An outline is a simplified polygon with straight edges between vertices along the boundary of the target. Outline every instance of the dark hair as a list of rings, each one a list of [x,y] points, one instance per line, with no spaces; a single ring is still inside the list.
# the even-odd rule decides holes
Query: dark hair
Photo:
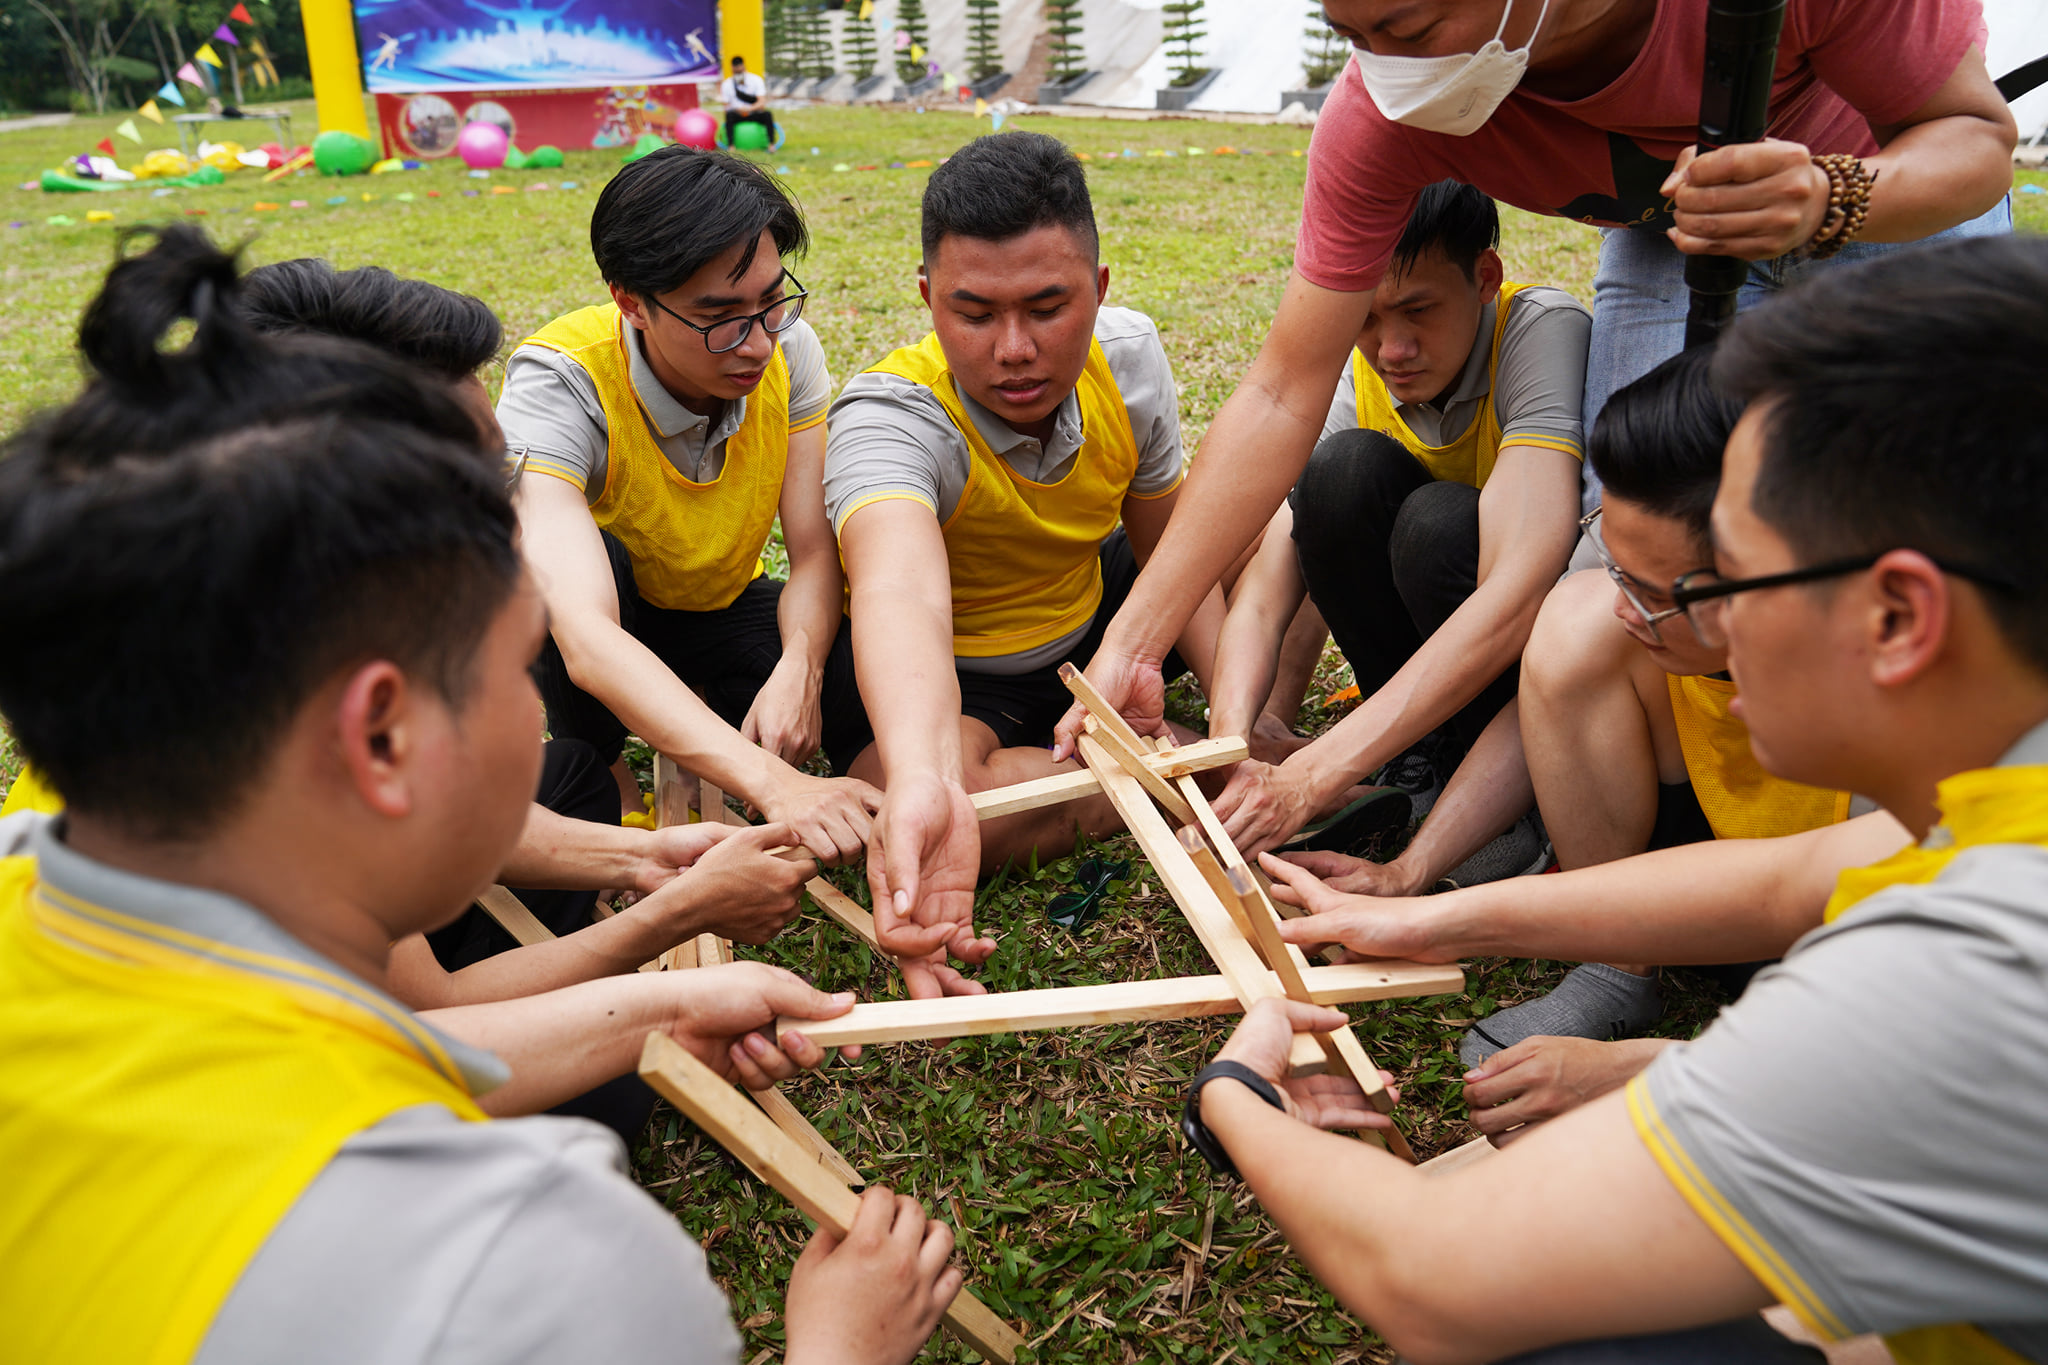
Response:
[[[1675,356],[1610,396],[1588,434],[1587,457],[1607,494],[1638,505],[1656,515],[1682,521],[1698,549],[1711,549],[1710,520],[1727,438],[1741,412],[1741,405],[1721,395],[1711,383],[1712,349],[1697,347]]]
[[[1062,142],[1045,134],[1018,130],[979,137],[956,152],[930,175],[922,200],[922,251],[928,261],[947,234],[997,242],[1005,241],[1047,224],[1066,227],[1085,243],[1092,257],[1099,252],[1099,239],[1085,173],[1078,159]]]
[[[1470,279],[1474,279],[1479,255],[1489,248],[1497,248],[1500,240],[1499,212],[1493,200],[1476,188],[1454,180],[1442,180],[1422,189],[1392,256],[1389,273],[1402,275],[1413,269],[1420,257],[1431,248],[1438,249]]]
[[[730,154],[671,144],[629,164],[605,185],[594,210],[590,227],[593,256],[604,280],[643,299],[673,290],[736,245],[742,250],[729,279],[737,281],[752,267],[761,232],[768,231],[780,256],[802,255],[809,247],[808,231],[800,210],[780,182],[752,163]]]
[[[492,310],[479,299],[420,280],[401,277],[375,265],[340,272],[322,258],[301,258],[258,267],[241,277],[241,307],[256,330],[265,333],[316,333],[362,341],[451,381],[466,378],[495,356],[502,341],[502,327]]]
[[[2048,240],[2000,235],[1924,245],[1827,272],[1740,317],[1719,344],[1713,379],[1731,397],[1765,408],[1760,465],[1751,501],[1756,514],[1785,538],[1800,564],[1907,547],[2004,579],[2014,590],[1985,589],[1984,600],[2011,646],[2036,668],[2048,672],[2048,534],[2048,430],[2034,401],[2048,372]]]
[[[339,669],[386,657],[459,706],[475,649],[519,578],[515,524],[496,457],[478,450],[475,426],[444,387],[365,347],[323,337],[258,337],[236,311],[234,260],[182,226],[164,232],[155,249],[117,264],[80,329],[95,376],[82,397],[14,436],[0,463],[0,708],[22,749],[72,808],[152,839],[193,837],[234,811],[266,768],[276,743],[309,696]],[[195,319],[195,338],[182,351],[160,352],[165,331],[180,314]]]
[[[730,66],[743,66],[746,64],[743,54],[735,53],[730,59]]]

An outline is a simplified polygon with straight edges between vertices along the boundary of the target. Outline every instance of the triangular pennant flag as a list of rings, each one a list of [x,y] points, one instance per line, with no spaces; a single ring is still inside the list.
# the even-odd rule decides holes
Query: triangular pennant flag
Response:
[[[988,115],[989,111],[989,107],[984,99],[977,97],[975,101],[974,112],[974,117],[979,118]]]
[[[213,50],[210,44],[204,45],[194,54],[197,60],[215,67],[220,67],[225,64]]]
[[[153,98],[144,102],[138,111],[143,116],[159,124],[163,124],[165,121]]]
[[[247,24],[252,24],[254,20],[243,4],[237,3],[228,15],[228,19]]]
[[[100,151],[110,158],[116,156],[116,147],[110,138],[104,138],[94,146],[96,150]]]
[[[874,8],[874,0],[863,0],[857,18],[859,22],[866,22],[871,18]]]
[[[133,118],[131,117],[120,124],[116,129],[117,133],[139,144],[143,139]]]
[[[1004,115],[999,111],[991,111],[992,127],[991,132],[1000,131],[1004,123]]]
[[[193,63],[188,61],[177,71],[177,79],[203,88],[205,84],[204,78],[200,75]],[[182,105],[183,101],[181,97],[177,102]]]
[[[179,107],[185,107],[185,100],[172,81],[167,81],[157,93],[156,98],[163,99]],[[162,121],[159,116],[158,122]]]
[[[910,46],[911,61],[916,62],[920,62],[924,60],[925,56],[925,49],[920,45],[914,42]]]
[[[240,46],[239,40],[224,22],[216,30],[213,36],[215,40],[221,41],[233,46]]]
[[[259,35],[252,35],[249,47],[250,52],[259,59],[268,57],[269,55]]]

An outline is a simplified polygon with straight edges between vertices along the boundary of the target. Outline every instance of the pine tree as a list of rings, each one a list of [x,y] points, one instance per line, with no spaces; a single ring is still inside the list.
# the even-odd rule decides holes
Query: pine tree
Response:
[[[833,75],[836,69],[836,60],[832,45],[829,20],[823,4],[815,4],[805,12],[803,30],[803,71],[806,76],[815,79],[824,79]]]
[[[857,80],[865,81],[874,75],[878,59],[878,50],[872,18],[860,19],[858,3],[849,5],[842,33],[842,49],[847,68]]]
[[[1169,0],[1163,5],[1165,38],[1174,63],[1174,72],[1170,85],[1177,88],[1191,85],[1206,74],[1208,68],[1196,65],[1202,55],[1197,49],[1197,43],[1206,35],[1206,27],[1201,12],[1205,7],[1205,0]]]
[[[1049,30],[1052,36],[1051,49],[1051,76],[1056,81],[1064,82],[1080,76],[1085,71],[1085,52],[1078,36],[1082,30],[1080,0],[1048,0],[1046,7]]]
[[[925,49],[928,43],[928,29],[923,0],[898,0],[896,19],[897,31],[907,35],[910,43],[897,53],[896,68],[899,78],[905,82],[912,84],[927,77],[925,58],[912,59],[911,48]]]
[[[1303,69],[1305,85],[1312,89],[1327,85],[1340,74],[1348,59],[1348,47],[1329,25],[1321,4],[1312,0],[1308,11],[1309,25],[1304,31],[1307,42]]]
[[[767,0],[763,14],[767,73],[774,76],[793,77],[801,74],[801,64],[796,31],[802,19],[791,0]]]
[[[1001,71],[1002,67],[997,41],[998,0],[966,0],[969,17],[968,55],[970,79],[978,81]]]

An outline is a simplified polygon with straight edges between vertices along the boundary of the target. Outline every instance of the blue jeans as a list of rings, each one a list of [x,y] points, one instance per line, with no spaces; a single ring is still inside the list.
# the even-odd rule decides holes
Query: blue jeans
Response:
[[[1594,319],[1587,362],[1583,409],[1584,426],[1588,433],[1609,396],[1681,350],[1690,295],[1683,278],[1685,256],[1659,232],[1612,228],[1604,229],[1595,281]],[[1912,244],[1852,242],[1826,261],[1807,261],[1789,255],[1754,263],[1738,299],[1738,309],[1748,309],[1776,291],[1819,272],[1861,262]],[[1930,241],[2011,233],[2010,201],[2003,200],[1980,217],[1923,240]],[[1582,511],[1590,512],[1599,502],[1599,483],[1587,466]]]

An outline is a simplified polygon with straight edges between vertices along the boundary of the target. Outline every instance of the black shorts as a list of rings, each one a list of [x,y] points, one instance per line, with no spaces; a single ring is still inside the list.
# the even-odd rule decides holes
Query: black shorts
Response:
[[[1001,675],[964,670],[956,664],[962,714],[985,723],[995,732],[1000,748],[1051,746],[1053,728],[1074,700],[1058,675],[1059,663],[1022,674]],[[1108,625],[1127,598],[1138,575],[1138,567],[1124,530],[1119,526],[1103,544],[1100,551],[1104,594],[1084,637],[1076,643],[1069,661],[1084,669],[1101,644]],[[1164,677],[1170,683],[1188,670],[1176,651],[1165,660]]]

